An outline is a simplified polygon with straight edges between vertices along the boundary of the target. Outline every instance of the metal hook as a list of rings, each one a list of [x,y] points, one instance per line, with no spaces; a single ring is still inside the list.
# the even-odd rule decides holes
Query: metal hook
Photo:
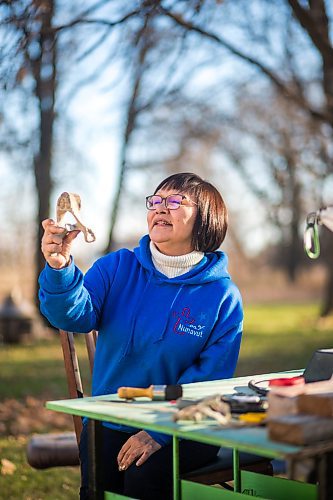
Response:
[[[318,229],[318,225],[319,211],[317,212],[312,212],[308,214],[306,221],[306,227],[304,233],[304,249],[309,258],[314,259],[318,258],[320,254],[320,247]]]

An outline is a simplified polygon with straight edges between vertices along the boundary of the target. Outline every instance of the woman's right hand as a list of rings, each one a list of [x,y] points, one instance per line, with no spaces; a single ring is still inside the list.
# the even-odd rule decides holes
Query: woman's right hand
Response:
[[[42,225],[44,232],[41,243],[41,250],[47,263],[53,268],[58,269],[66,267],[70,262],[71,246],[73,241],[79,233],[79,230],[67,232],[64,228],[57,226],[52,219],[45,219],[42,223]]]

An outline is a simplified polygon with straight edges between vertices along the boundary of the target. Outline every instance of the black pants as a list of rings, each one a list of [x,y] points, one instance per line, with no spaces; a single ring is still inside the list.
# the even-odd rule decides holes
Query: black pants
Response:
[[[117,456],[122,446],[132,434],[116,431],[103,426],[103,455],[102,459],[104,490],[114,492],[142,500],[171,500],[173,496],[172,443],[163,447],[151,455],[143,465],[137,466],[133,463],[127,470],[122,472],[118,471]],[[181,439],[179,443],[179,468],[181,474],[189,472],[214,461],[218,452],[219,447]],[[80,455],[82,480],[80,494],[80,500],[88,499],[88,446],[87,425],[84,424],[80,442]]]

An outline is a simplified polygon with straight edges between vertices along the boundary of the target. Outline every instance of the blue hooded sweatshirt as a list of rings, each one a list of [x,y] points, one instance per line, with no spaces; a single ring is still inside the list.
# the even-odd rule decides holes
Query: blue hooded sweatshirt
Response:
[[[93,396],[114,393],[120,386],[145,387],[163,384],[181,384],[232,377],[237,363],[241,339],[243,314],[240,293],[227,272],[227,256],[219,251],[205,254],[202,260],[187,273],[170,279],[158,271],[153,264],[149,246],[150,240],[147,235],[140,240],[140,246],[132,251],[122,249],[98,259],[85,276],[74,264],[73,258],[68,267],[57,270],[46,265],[39,278],[41,311],[55,327],[70,331],[86,333],[93,329],[98,330],[92,387]],[[171,437],[149,430],[150,435],[161,445],[169,444]],[[109,427],[127,432],[133,432],[133,428],[117,424],[107,423]]]

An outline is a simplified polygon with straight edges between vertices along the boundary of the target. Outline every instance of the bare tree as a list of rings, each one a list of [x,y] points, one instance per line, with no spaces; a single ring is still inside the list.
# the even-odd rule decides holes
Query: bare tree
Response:
[[[45,2],[34,2],[23,4],[15,1],[7,6],[7,15],[2,24],[7,25],[12,44],[6,56],[17,56],[11,60],[14,64],[14,72],[8,71],[7,76],[14,74],[15,79],[12,83],[13,87],[20,85],[28,74],[31,79],[31,89],[36,102],[36,111],[38,115],[39,127],[39,134],[29,136],[32,146],[30,150],[33,156],[33,166],[37,197],[37,221],[47,218],[49,214],[49,203],[52,186],[51,175],[52,152],[53,146],[53,133],[55,117],[55,98],[57,82],[57,43],[55,32],[51,29],[55,12],[53,0],[49,0]],[[39,244],[41,234],[41,228],[38,223],[38,237],[35,251],[36,267],[38,273],[44,265]],[[18,145],[20,141],[15,141],[15,132],[12,128],[13,148]],[[9,77],[6,85],[11,85]]]
[[[179,2],[177,6],[160,2],[160,12],[183,30],[222,49],[221,54],[230,53],[243,63],[258,82],[263,78],[276,90],[270,92],[274,99],[267,103],[271,112],[276,112],[277,94],[282,100],[277,114],[286,122],[283,128],[274,126],[274,119],[262,110],[261,116],[256,118],[257,122],[271,129],[271,137],[278,132],[280,144],[270,144],[269,135],[252,130],[261,151],[266,157],[266,167],[271,173],[272,184],[279,187],[281,196],[278,203],[270,202],[270,212],[281,229],[281,234],[289,244],[287,262],[289,275],[293,280],[300,258],[299,228],[306,209],[313,207],[314,193],[309,196],[309,188],[305,186],[304,178],[313,176],[321,187],[326,179],[333,171],[333,158],[329,145],[333,137],[333,70],[332,13],[324,0],[314,0],[310,2],[301,2],[297,0],[286,0],[282,2],[260,0],[256,2],[224,2],[218,6],[207,1],[199,2]],[[325,294],[325,313],[333,308],[333,277],[333,263],[331,255],[327,263],[328,283]],[[247,174],[246,178],[249,188],[263,201],[266,195]],[[243,157],[231,147],[232,158],[236,167],[244,173]],[[238,115],[238,130],[243,135],[242,116]],[[309,152],[314,165],[310,165],[304,151]],[[278,221],[283,213],[288,223],[282,224]],[[229,36],[234,33],[231,28],[237,29],[238,37]],[[242,102],[251,99],[251,95],[246,95]],[[305,52],[309,61],[304,63]],[[322,198],[317,192],[317,202]],[[234,134],[237,126],[232,126]]]
[[[136,50],[133,54],[134,63],[132,71],[131,86],[131,90],[128,101],[127,110],[125,116],[125,125],[122,140],[119,166],[118,181],[116,191],[111,210],[111,218],[108,241],[104,252],[107,253],[114,249],[114,230],[118,215],[120,200],[124,187],[127,170],[127,155],[132,134],[135,128],[140,110],[139,100],[143,79],[147,64],[146,59],[147,53],[151,47],[151,42],[149,34],[149,16],[144,19],[143,25],[134,37],[134,46]]]
[[[247,14],[250,7],[241,1],[233,2],[238,18],[236,25],[244,30],[249,42],[245,50],[214,29],[218,21],[218,17],[210,24],[212,29],[206,28],[205,24],[201,25],[199,11],[205,20],[205,7],[206,3],[211,9],[210,2],[200,2],[200,9],[198,9],[198,2],[190,2],[193,9],[189,8],[189,2],[182,2],[182,10],[177,6],[177,10],[172,7],[166,7],[160,1],[160,12],[184,29],[213,42],[260,72],[269,79],[282,96],[293,101],[303,110],[307,111],[311,117],[333,127],[333,109],[332,105],[333,87],[333,46],[330,37],[330,27],[331,21],[327,5],[324,0],[314,0],[305,4],[296,0],[287,0],[281,2],[263,0],[256,2],[255,10],[259,8],[265,13],[264,22],[260,23],[262,28],[266,30],[272,27],[269,21],[273,16],[273,10],[279,14],[289,27],[292,14],[307,35],[311,40],[322,65],[318,74],[320,88],[324,97],[324,102],[318,103],[307,91],[307,81],[301,79],[300,74],[285,73],[280,66],[275,67],[267,63],[264,58],[259,58],[255,53],[256,41],[253,37],[253,23],[258,24],[258,16],[247,17],[247,24],[242,25],[239,16]],[[267,38],[267,33],[263,32],[256,35],[262,46]],[[224,6],[214,8],[216,14],[223,13]],[[263,49],[269,49],[267,42]],[[286,6],[290,7],[291,11],[287,11]]]
[[[121,36],[116,40],[117,50],[109,48],[108,58],[102,61],[105,67],[116,57],[122,60],[124,72],[124,119],[118,181],[110,217],[110,230],[106,251],[113,249],[114,231],[121,198],[130,170],[134,168],[162,168],[167,171],[183,168],[184,160],[200,155],[224,154],[265,207],[272,224],[279,228],[282,246],[289,245],[287,270],[291,278],[295,277],[298,261],[300,222],[312,199],[318,201],[318,193],[310,192],[306,179],[314,179],[322,185],[325,177],[332,172],[332,153],[328,146],[333,136],[332,86],[333,78],[332,42],[330,38],[331,19],[327,4],[322,0],[308,2],[267,0],[213,2],[209,0],[181,0],[174,2],[163,0],[143,0],[139,2],[98,1],[63,24],[55,25],[53,20],[55,3],[50,0],[44,2],[11,2],[15,8],[7,7],[6,23],[16,36],[14,45],[22,63],[17,65],[18,82],[28,70],[34,79],[34,96],[39,107],[39,120],[46,131],[38,134],[39,140],[34,152],[36,186],[39,192],[39,220],[48,215],[48,202],[52,185],[52,150],[56,91],[60,81],[57,69],[60,36],[75,28],[99,26],[103,31],[76,54],[82,60],[101,46],[115,27],[121,27]],[[219,75],[214,89],[208,81],[196,95],[188,87],[202,64],[211,69],[222,68],[225,61],[242,66],[242,70],[228,78]],[[250,176],[246,160],[246,142],[255,143],[271,186],[276,186],[276,199]],[[150,155],[144,160],[137,154],[139,142],[144,136]],[[90,84],[99,72],[96,68],[81,84]],[[112,16],[95,14],[100,6],[110,9]],[[236,103],[232,109],[223,104],[225,95]],[[308,54],[311,64],[303,64],[304,53]],[[252,91],[255,86],[266,94],[261,96]],[[42,263],[36,246],[38,267]]]
[[[40,239],[42,235],[41,221],[50,216],[50,201],[53,185],[53,173],[54,131],[57,115],[55,111],[58,85],[63,74],[59,69],[61,57],[64,61],[68,53],[66,49],[59,52],[59,35],[79,26],[96,25],[106,27],[109,32],[141,12],[134,7],[125,11],[119,6],[118,16],[114,22],[102,17],[89,17],[99,8],[112,3],[107,0],[97,1],[84,11],[74,15],[70,21],[61,25],[56,25],[55,12],[58,5],[55,0],[26,1],[22,2],[18,1],[8,2],[1,6],[0,25],[3,31],[1,45],[3,57],[0,57],[0,68],[2,79],[2,94],[7,95],[21,92],[21,111],[23,115],[27,112],[26,103],[29,102],[35,119],[29,121],[26,126],[25,141],[21,140],[22,132],[12,124],[10,113],[4,125],[5,131],[0,140],[5,146],[7,151],[12,153],[19,145],[25,154],[25,163],[32,163],[36,188],[37,208],[36,220],[38,225],[35,250],[36,278],[44,266],[44,260],[40,250]],[[100,47],[107,37],[105,32],[102,37],[77,57],[84,58]],[[96,73],[77,85],[86,84],[97,78]],[[2,108],[2,119],[7,116]],[[129,137],[131,127],[130,123],[127,131]],[[73,46],[72,40],[68,40],[67,44]]]
[[[220,143],[231,158],[234,168],[238,171],[249,189],[263,205],[269,221],[278,231],[279,237],[275,245],[274,262],[287,271],[289,278],[295,281],[297,269],[306,263],[302,245],[302,234],[304,226],[304,217],[309,206],[318,206],[322,201],[319,187],[330,173],[331,158],[329,151],[329,142],[322,133],[321,128],[296,106],[289,103],[274,91],[260,88],[262,92],[246,92],[246,98],[241,90],[237,100],[236,113],[225,129],[224,140]],[[242,143],[246,144],[246,150],[241,147]]]

